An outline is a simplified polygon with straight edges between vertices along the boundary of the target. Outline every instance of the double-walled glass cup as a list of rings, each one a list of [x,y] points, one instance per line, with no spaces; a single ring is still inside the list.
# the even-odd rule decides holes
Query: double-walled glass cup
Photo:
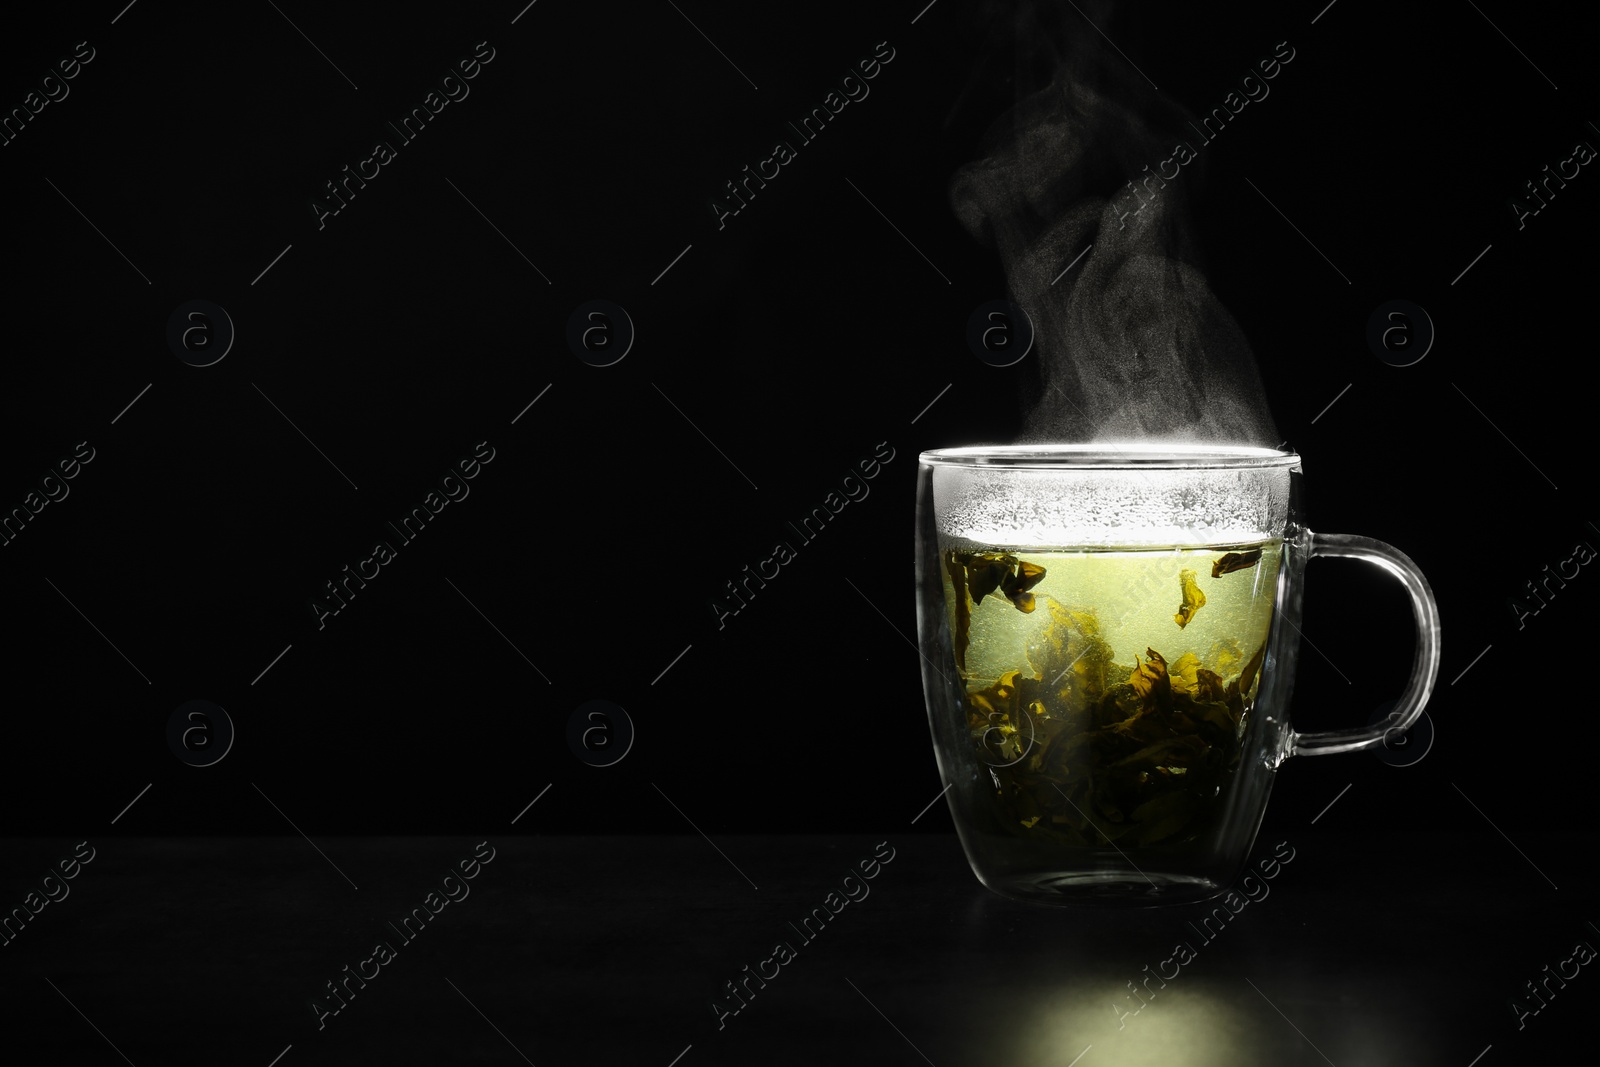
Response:
[[[917,521],[918,622],[928,716],[950,810],[970,865],[981,883],[1004,895],[1048,903],[1183,903],[1224,892],[1244,865],[1262,820],[1276,769],[1287,757],[1368,750],[1415,723],[1432,691],[1441,657],[1437,607],[1423,575],[1405,555],[1383,542],[1353,535],[1313,533],[1300,522],[1300,458],[1262,447],[1054,446],[939,449],[920,456]],[[1316,555],[1362,558],[1397,578],[1411,597],[1418,633],[1412,676],[1389,718],[1369,727],[1314,733],[1296,732],[1287,716],[1300,635],[1304,567]]]

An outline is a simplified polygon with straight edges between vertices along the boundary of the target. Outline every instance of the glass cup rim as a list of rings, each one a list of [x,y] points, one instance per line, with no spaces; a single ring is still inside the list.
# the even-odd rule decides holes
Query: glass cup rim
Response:
[[[1240,445],[1188,445],[1152,442],[1105,443],[1091,444],[1051,443],[1012,445],[961,446],[921,451],[919,461],[922,465],[1014,470],[1080,468],[1127,469],[1251,469],[1299,467],[1302,458],[1292,450]]]

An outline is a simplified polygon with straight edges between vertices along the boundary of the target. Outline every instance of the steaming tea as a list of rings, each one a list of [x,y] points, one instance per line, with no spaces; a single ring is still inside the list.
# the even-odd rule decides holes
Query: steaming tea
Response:
[[[990,780],[973,793],[973,826],[984,836],[1041,845],[1086,847],[1179,846],[1207,836],[1221,822],[1256,697],[1257,683],[1273,618],[1282,540],[1203,547],[1076,550],[989,548],[941,536],[940,551],[953,652],[964,685],[969,739]]]

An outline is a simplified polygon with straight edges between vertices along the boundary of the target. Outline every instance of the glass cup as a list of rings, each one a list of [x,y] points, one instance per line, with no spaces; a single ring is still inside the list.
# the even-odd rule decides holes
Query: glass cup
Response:
[[[1354,535],[1313,533],[1300,522],[1300,457],[1264,448],[1048,445],[934,450],[920,456],[917,519],[918,626],[929,721],[948,803],[968,861],[981,884],[1006,896],[1047,903],[1186,903],[1221,894],[1239,873],[1259,831],[1276,769],[1290,757],[1372,749],[1417,721],[1433,688],[1440,661],[1439,613],[1426,580],[1409,558],[1384,542]],[[1403,583],[1414,608],[1418,637],[1411,679],[1390,716],[1370,727],[1298,733],[1287,717],[1300,631],[1304,566],[1315,556],[1349,556],[1374,563]]]

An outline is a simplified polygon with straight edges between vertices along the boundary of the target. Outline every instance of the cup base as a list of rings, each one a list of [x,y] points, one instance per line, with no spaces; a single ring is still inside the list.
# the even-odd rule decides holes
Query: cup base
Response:
[[[1075,871],[1071,872],[1040,872],[979,880],[988,888],[1002,896],[1031,903],[1067,907],[1151,907],[1193,903],[1211,898],[1224,891],[1226,885],[1207,878],[1150,871],[1140,873]]]

